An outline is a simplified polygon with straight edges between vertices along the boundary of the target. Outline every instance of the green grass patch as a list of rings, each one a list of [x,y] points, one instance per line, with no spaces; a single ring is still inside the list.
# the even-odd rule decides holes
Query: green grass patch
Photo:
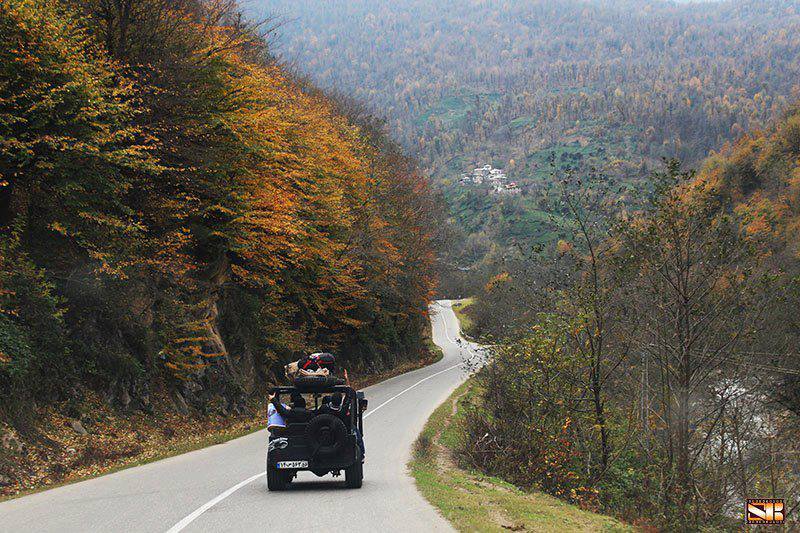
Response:
[[[458,127],[465,121],[469,113],[475,111],[477,102],[488,102],[493,103],[498,101],[501,96],[497,93],[472,93],[468,91],[462,91],[456,94],[446,96],[431,106],[423,112],[416,118],[415,123],[418,128],[423,127],[426,123],[435,118],[441,121],[448,127]]]
[[[443,349],[433,342],[433,337],[432,322],[429,321],[427,333],[424,339],[424,344],[429,354],[427,364],[433,364],[443,359],[444,355]]]
[[[500,479],[455,466],[451,453],[460,446],[463,433],[460,429],[464,419],[464,410],[459,407],[478,398],[477,387],[472,379],[463,384],[432,414],[416,443],[410,470],[422,494],[458,531],[493,532],[516,531],[551,532],[587,531],[593,532],[634,531],[630,527],[610,517],[586,511],[540,492],[526,492]]]
[[[432,358],[429,364],[433,364],[439,361],[443,358],[443,352],[441,348],[437,345],[430,339],[426,337],[425,342],[429,352],[432,354]]]
[[[523,116],[515,119],[509,122],[509,127],[513,129],[517,129],[529,127],[535,125],[535,120],[531,117],[527,116]]]
[[[467,310],[471,306],[475,303],[475,299],[471,297],[453,302],[452,307],[460,323],[461,332],[468,336],[474,326],[474,322]]]

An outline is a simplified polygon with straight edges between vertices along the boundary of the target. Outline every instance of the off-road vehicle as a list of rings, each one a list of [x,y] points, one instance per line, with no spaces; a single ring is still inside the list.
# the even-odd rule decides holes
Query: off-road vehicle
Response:
[[[332,385],[312,388],[278,387],[271,389],[279,403],[282,395],[287,396],[297,392],[314,397],[307,407],[317,414],[305,422],[298,423],[286,419],[286,428],[270,434],[266,464],[267,485],[270,491],[284,490],[301,470],[310,471],[320,477],[330,473],[337,477],[344,471],[346,487],[359,489],[362,485],[364,456],[359,445],[359,435],[363,436],[363,412],[368,408],[364,393],[343,385]],[[324,407],[326,397],[338,406],[341,397],[341,406],[338,410]]]

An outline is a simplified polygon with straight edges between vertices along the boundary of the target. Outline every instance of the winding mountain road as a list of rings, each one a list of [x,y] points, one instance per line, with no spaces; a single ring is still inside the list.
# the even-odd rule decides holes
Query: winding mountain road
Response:
[[[420,496],[406,470],[413,443],[432,411],[465,379],[463,360],[480,356],[478,347],[461,339],[459,325],[449,300],[431,304],[434,342],[444,350],[444,358],[435,364],[388,380],[365,389],[371,406],[365,416],[366,461],[363,488],[344,489],[342,478],[318,478],[310,473],[301,473],[286,492],[269,493],[265,485],[264,467],[267,433],[262,431],[221,444],[112,474],[9,501],[0,504],[0,532],[91,532],[266,531],[364,531],[385,533],[395,531],[451,531],[450,525]]]

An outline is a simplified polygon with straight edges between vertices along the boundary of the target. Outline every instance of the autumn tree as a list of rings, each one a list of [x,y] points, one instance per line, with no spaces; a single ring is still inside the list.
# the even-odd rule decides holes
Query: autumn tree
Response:
[[[234,2],[136,0],[44,3],[13,0],[2,4],[7,29],[0,67],[10,82],[2,84],[2,224],[14,232],[4,243],[3,273],[15,271],[11,261],[30,261],[27,278],[55,318],[60,342],[69,346],[76,372],[103,384],[108,400],[127,409],[149,408],[152,390],[163,385],[201,410],[219,396],[228,410],[242,408],[248,395],[269,384],[279,363],[311,350],[340,350],[344,364],[365,370],[420,356],[428,302],[435,284],[433,242],[438,209],[426,182],[373,118],[353,114],[323,92],[292,77],[271,55],[260,25],[248,22]],[[2,274],[3,317],[16,323],[21,316],[14,276]],[[7,364],[25,349],[18,343],[0,349]]]
[[[724,402],[713,401],[716,385],[726,374],[733,353],[743,349],[756,333],[769,301],[769,294],[762,285],[765,278],[755,243],[746,237],[737,219],[726,210],[725,200],[696,180],[694,173],[681,170],[677,162],[670,162],[665,172],[657,177],[665,186],[664,192],[658,196],[648,217],[642,220],[632,220],[624,233],[620,256],[629,263],[631,277],[635,280],[627,300],[634,305],[628,314],[639,318],[629,334],[636,337],[635,348],[657,371],[656,381],[649,385],[654,391],[642,391],[653,401],[651,414],[667,431],[656,433],[655,442],[662,447],[662,470],[664,477],[665,513],[677,510],[676,524],[685,529],[695,528],[703,513],[703,505],[696,499],[699,461],[723,412]]]

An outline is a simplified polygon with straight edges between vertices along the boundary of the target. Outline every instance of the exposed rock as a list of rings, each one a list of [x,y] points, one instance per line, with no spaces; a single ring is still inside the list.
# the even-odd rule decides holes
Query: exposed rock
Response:
[[[123,409],[127,410],[132,402],[131,398],[126,386],[123,385],[120,389],[118,398],[119,402],[123,408]]]
[[[189,408],[182,394],[175,390],[172,394],[172,399],[176,409],[179,413],[184,414],[189,414]]]
[[[84,413],[84,414],[80,416],[79,421],[81,425],[85,428],[90,428],[95,424],[95,420],[90,416],[88,414]]]
[[[0,436],[0,447],[5,449],[14,453],[18,453],[22,451],[24,447],[20,441],[13,432],[9,431],[5,431]]]
[[[81,435],[88,435],[88,432],[84,427],[79,420],[75,420],[71,421],[70,426],[75,432]]]

